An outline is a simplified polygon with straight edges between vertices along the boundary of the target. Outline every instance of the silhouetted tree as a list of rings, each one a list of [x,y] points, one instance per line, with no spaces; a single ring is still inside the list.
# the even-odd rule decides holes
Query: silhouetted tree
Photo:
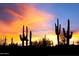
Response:
[[[73,32],[70,32],[70,20],[68,18],[68,23],[67,32],[63,27],[63,32],[64,36],[67,40],[67,45],[69,45],[69,39],[73,38],[72,37]]]
[[[55,32],[57,36],[58,46],[59,44],[59,37],[61,30],[61,24],[59,24],[59,19],[57,19],[57,26],[55,22]]]

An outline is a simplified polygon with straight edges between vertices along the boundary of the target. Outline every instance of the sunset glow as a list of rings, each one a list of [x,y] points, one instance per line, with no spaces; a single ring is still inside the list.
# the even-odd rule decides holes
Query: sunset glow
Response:
[[[22,44],[21,43],[19,35],[22,34],[22,29],[23,25],[26,26],[28,26],[29,31],[31,30],[33,34],[32,37],[32,41],[38,40],[37,41],[41,40],[44,36],[45,34],[46,36],[46,38],[51,40],[55,43],[53,44],[57,44],[57,37],[55,33],[55,30],[54,23],[56,23],[56,19],[59,17],[60,19],[63,18],[59,16],[52,11],[51,13],[48,11],[45,11],[45,9],[42,9],[45,7],[39,7],[38,9],[37,4],[13,4],[16,6],[12,7],[8,5],[7,7],[6,4],[1,12],[0,10],[0,14],[2,12],[8,15],[6,16],[10,18],[7,19],[9,20],[6,20],[2,18],[0,18],[0,39],[1,45],[4,41],[6,35],[7,40],[7,44],[9,44],[11,41],[12,36],[14,40],[14,43]],[[75,42],[79,40],[79,31],[78,31],[74,29],[70,29],[75,31],[74,32],[72,39],[70,41],[71,45],[73,41]],[[72,24],[73,23],[71,20],[71,28],[74,27]],[[52,7],[51,9],[54,10],[55,7]],[[50,6],[52,5],[47,5],[49,6],[49,9],[50,11]],[[5,19],[7,17],[5,16],[4,16]],[[64,27],[64,23],[63,26],[61,27]],[[72,19],[72,17],[69,18]],[[61,24],[61,19],[60,22]],[[67,20],[66,21],[67,23]]]

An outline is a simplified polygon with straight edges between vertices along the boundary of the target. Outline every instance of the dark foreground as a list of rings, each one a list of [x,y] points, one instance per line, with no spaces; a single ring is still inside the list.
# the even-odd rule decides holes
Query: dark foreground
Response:
[[[11,46],[1,47],[0,45],[0,55],[6,56],[4,55],[9,56],[79,56],[79,46],[63,46],[49,47],[21,47]]]

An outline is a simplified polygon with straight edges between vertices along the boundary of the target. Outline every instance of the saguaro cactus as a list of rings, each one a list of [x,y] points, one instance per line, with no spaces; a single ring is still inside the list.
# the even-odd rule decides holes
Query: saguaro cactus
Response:
[[[7,40],[5,36],[4,45],[6,45],[6,40]]]
[[[61,24],[59,24],[59,19],[57,19],[57,26],[55,22],[55,32],[57,36],[58,46],[59,44],[59,37],[61,30]]]
[[[24,46],[24,41],[25,37],[24,30],[24,24],[23,26],[23,31],[21,36],[20,34],[20,38],[22,42],[22,46]]]
[[[70,20],[68,18],[68,22],[67,31],[63,28],[63,32],[65,37],[67,40],[67,45],[69,45],[69,39],[73,38],[72,37],[73,32],[70,32]]]
[[[26,25],[26,37],[25,35],[26,41],[26,46],[28,46],[28,27]]]
[[[32,46],[32,31],[30,31],[30,38],[29,36],[30,42],[30,46]]]
[[[26,34],[25,36],[24,29],[24,24],[23,26],[23,31],[21,36],[20,34],[20,38],[22,42],[22,46],[24,46],[24,41],[26,41],[26,46],[28,46],[28,27],[26,25]]]
[[[11,46],[13,43],[13,36],[11,39]]]

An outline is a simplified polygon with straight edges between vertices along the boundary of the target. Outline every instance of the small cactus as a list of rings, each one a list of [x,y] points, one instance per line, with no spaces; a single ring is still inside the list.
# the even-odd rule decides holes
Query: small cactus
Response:
[[[6,45],[6,40],[7,40],[5,36],[4,45],[5,47]]]
[[[29,36],[30,42],[30,46],[32,46],[32,31],[30,31],[30,38]]]
[[[11,39],[11,46],[13,43],[13,36]]]
[[[55,22],[55,32],[57,36],[58,46],[59,44],[59,37],[61,30],[61,24],[59,24],[59,19],[57,19],[57,26]]]
[[[46,38],[46,34],[43,39],[43,46],[47,46]]]
[[[70,20],[68,18],[68,24],[67,31],[63,28],[64,37],[67,39],[67,45],[69,45],[69,39],[73,38],[72,37],[73,32],[70,32]]]

